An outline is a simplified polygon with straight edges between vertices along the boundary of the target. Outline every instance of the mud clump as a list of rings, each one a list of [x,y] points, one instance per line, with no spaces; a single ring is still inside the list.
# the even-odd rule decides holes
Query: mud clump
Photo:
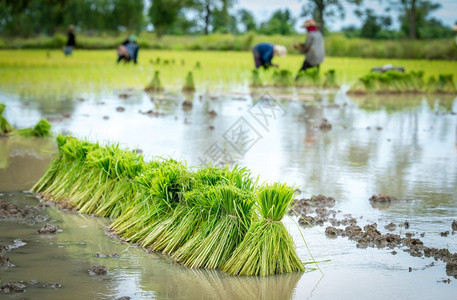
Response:
[[[108,272],[108,268],[104,266],[92,266],[88,271],[89,275],[93,276],[98,275],[106,275]]]
[[[117,298],[114,300],[129,300],[132,298],[128,296],[124,296],[122,297]]]
[[[0,199],[0,221],[6,220],[10,220],[15,219],[28,217],[33,215],[34,214],[34,210],[33,209],[29,207],[25,207],[24,209],[20,209],[20,208],[13,204],[9,203],[2,199]]]
[[[47,223],[45,226],[38,230],[38,233],[41,234],[55,234],[59,232],[60,232],[64,231],[62,230],[56,225],[54,225]]]
[[[26,286],[20,282],[11,283],[7,282],[6,282],[1,285],[0,290],[5,294],[16,293],[20,293],[25,292],[25,290]]]
[[[449,261],[446,265],[446,274],[449,276],[451,276],[457,279],[457,259],[456,259]]]
[[[116,108],[116,111],[119,112],[124,112],[125,110],[125,108],[121,106],[120,106]]]
[[[103,258],[108,258],[106,257],[113,258],[117,258],[121,257],[118,255],[120,254],[114,253],[108,255],[101,253],[97,252],[96,255],[96,257]]]
[[[56,282],[52,283],[53,282],[47,282],[42,285],[43,288],[54,289],[61,288],[62,286],[61,284]]]
[[[369,200],[370,202],[381,203],[389,203],[398,202],[399,200],[398,198],[385,194],[381,194],[383,193],[376,195],[372,195],[372,196]]]
[[[333,207],[335,204],[335,199],[332,197],[327,197],[321,194],[316,195],[318,196],[313,196],[312,195],[311,200],[316,206],[321,207]]]
[[[193,107],[193,102],[188,100],[185,100],[182,104],[183,110],[188,111],[192,109]]]
[[[451,225],[453,233],[455,231],[457,231],[457,221],[455,220],[454,219]]]
[[[441,232],[440,235],[440,236],[445,237],[447,237],[448,236],[450,232],[448,231],[443,231],[445,232]]]
[[[386,229],[390,231],[394,231],[396,228],[397,227],[396,224],[392,223],[390,223],[384,227]]]
[[[335,238],[342,235],[345,232],[341,229],[336,228],[334,227],[330,226],[326,228],[325,233],[326,236],[331,238]]]
[[[212,110],[208,112],[209,117],[212,118],[212,119],[217,117],[217,113],[213,110]]]
[[[329,123],[327,119],[322,119],[322,121],[320,125],[319,124],[319,129],[323,131],[328,131],[332,129],[332,127],[331,123]]]
[[[3,267],[3,268],[7,268],[14,267],[15,265],[11,263],[8,256],[6,255],[0,255],[0,268]]]

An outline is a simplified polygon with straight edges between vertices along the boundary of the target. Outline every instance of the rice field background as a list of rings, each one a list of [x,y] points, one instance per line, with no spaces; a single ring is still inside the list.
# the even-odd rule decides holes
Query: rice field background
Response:
[[[240,91],[245,89],[249,84],[253,67],[253,58],[251,52],[187,51],[139,50],[139,65],[125,64],[115,64],[116,54],[114,50],[100,50],[94,51],[76,50],[72,57],[65,57],[61,51],[52,50],[0,50],[0,88],[4,91],[24,95],[54,95],[57,99],[60,95],[107,91],[129,88],[142,89],[152,80],[155,70],[160,71],[160,79],[166,91],[180,91],[185,82],[187,73],[192,70],[197,91],[220,90]],[[360,77],[369,72],[372,67],[390,64],[403,67],[408,71],[424,71],[424,78],[441,74],[453,74],[457,79],[457,61],[402,60],[394,59],[376,59],[327,57],[321,68],[321,74],[334,68],[337,84],[351,86]],[[284,58],[275,58],[274,62],[280,65],[280,69],[286,69],[296,74],[303,61],[303,55],[292,54]],[[271,83],[273,70],[260,71],[260,79],[266,84]]]

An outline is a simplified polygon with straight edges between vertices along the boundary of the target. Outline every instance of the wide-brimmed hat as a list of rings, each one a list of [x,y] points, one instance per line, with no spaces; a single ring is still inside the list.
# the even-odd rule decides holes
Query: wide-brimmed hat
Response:
[[[274,45],[274,51],[275,55],[282,57],[286,56],[287,52],[287,48],[286,47],[282,45],[276,45],[278,44]]]
[[[316,27],[320,25],[312,19],[308,19],[308,21],[307,19],[301,27],[303,28],[314,27]]]

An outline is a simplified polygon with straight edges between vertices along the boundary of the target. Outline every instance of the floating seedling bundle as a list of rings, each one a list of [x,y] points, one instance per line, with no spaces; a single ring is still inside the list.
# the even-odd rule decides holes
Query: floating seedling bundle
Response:
[[[5,109],[5,105],[2,103],[0,103],[0,135],[5,135],[12,131],[13,129],[9,122],[3,117],[3,113]]]
[[[182,87],[183,92],[194,92],[195,90],[195,86],[193,77],[193,73],[190,71],[189,71],[186,77],[184,87],[183,85],[183,89]]]
[[[154,73],[153,79],[145,89],[145,91],[150,92],[158,92],[163,91],[163,87],[161,84],[161,82],[159,76],[159,72],[157,69]],[[160,58],[158,58],[157,61],[158,64],[160,62]]]
[[[210,166],[193,170],[183,163],[170,159],[155,159],[146,164],[142,157],[131,151],[121,149],[116,145],[101,145],[72,137],[58,135],[57,142],[59,152],[44,175],[33,189],[52,201],[59,202],[65,201],[85,213],[116,218],[109,228],[126,241],[140,245],[152,251],[158,251],[166,254],[176,261],[191,268],[221,269],[233,275],[262,276],[300,271],[305,269],[297,255],[292,239],[281,221],[290,208],[294,192],[292,188],[282,184],[264,185],[259,187],[258,182],[245,168],[233,167],[218,168]]]
[[[316,87],[321,85],[320,80],[319,68],[317,67],[313,67],[311,68],[307,68],[309,69],[299,71],[299,72],[296,77],[295,84],[300,87],[312,86]]]
[[[438,81],[435,77],[430,77],[426,84],[424,84],[424,75],[423,71],[412,71],[404,73],[397,71],[388,71],[384,73],[372,72],[360,78],[354,86],[349,91],[349,93],[356,94],[376,93],[378,94],[401,93],[420,93],[427,92],[450,93],[455,93],[457,90],[452,75],[439,75]]]

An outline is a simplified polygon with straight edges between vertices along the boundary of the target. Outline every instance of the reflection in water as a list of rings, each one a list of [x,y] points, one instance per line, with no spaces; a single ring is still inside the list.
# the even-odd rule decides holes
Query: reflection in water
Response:
[[[55,148],[53,138],[36,138],[13,137],[9,138],[0,138],[0,191],[11,191],[26,190],[32,187],[41,176],[48,166],[50,159]]]

